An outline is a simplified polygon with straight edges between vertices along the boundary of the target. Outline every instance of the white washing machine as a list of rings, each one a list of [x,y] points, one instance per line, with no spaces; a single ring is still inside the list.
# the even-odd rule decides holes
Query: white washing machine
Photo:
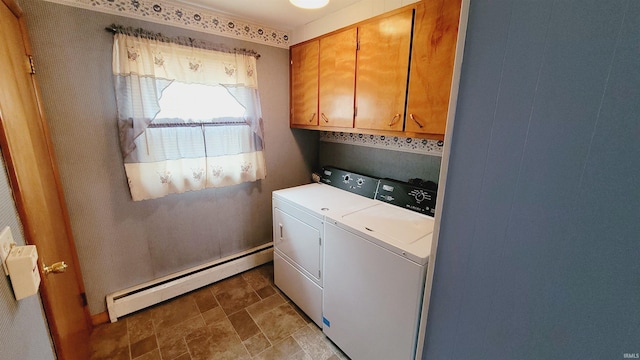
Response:
[[[433,218],[394,206],[379,202],[374,206],[342,216],[327,218],[325,226],[323,309],[323,332],[353,359],[407,359],[414,359],[421,311],[424,286],[433,228]]]

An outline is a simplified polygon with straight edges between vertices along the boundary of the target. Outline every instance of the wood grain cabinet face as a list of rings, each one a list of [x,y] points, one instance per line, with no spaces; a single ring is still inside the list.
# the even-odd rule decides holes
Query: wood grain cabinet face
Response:
[[[416,9],[407,103],[407,112],[405,128],[406,132],[429,134],[444,134],[446,125],[455,55],[461,4],[460,0],[428,0],[418,4]]]
[[[291,86],[290,90],[291,98],[291,125],[313,126],[318,124],[318,73],[319,51],[319,41],[316,40],[292,47],[290,52],[291,60],[290,66]]]
[[[356,58],[357,28],[352,28],[321,38],[320,42],[319,81],[319,109],[320,117],[319,122],[320,126],[342,127],[353,128]]]
[[[359,132],[364,133],[442,139],[445,131],[453,73],[461,5],[461,0],[423,0],[415,4],[298,45],[291,46],[291,127],[322,130]]]
[[[413,15],[413,8],[375,21],[365,23],[358,27],[359,49],[357,53],[356,92],[356,103],[357,113],[355,119],[355,127],[361,129],[403,131],[403,127],[407,84]]]

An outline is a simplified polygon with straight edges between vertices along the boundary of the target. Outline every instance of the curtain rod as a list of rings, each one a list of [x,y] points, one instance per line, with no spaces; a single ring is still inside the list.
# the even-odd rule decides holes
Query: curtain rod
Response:
[[[161,33],[157,33],[141,28],[127,27],[115,24],[111,24],[104,29],[115,34],[122,34],[147,39],[170,43],[202,49],[218,51],[252,56],[259,60],[260,54],[253,50],[241,48],[234,48],[232,49],[223,44],[215,44],[202,40],[186,37],[169,37],[165,36]]]
[[[192,127],[213,126],[250,126],[245,122],[211,122],[189,123],[153,123],[153,122],[148,125],[149,128],[156,128],[179,127]]]

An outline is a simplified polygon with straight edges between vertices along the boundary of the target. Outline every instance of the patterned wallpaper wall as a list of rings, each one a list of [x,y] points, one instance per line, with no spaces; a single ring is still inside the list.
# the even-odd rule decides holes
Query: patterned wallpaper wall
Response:
[[[288,49],[290,36],[288,32],[249,22],[224,14],[183,4],[177,4],[164,0],[46,0],[52,2],[91,10],[106,13],[168,25],[207,33],[244,40]]]
[[[289,129],[288,88],[288,51],[282,48],[199,32],[181,28],[40,0],[18,0],[24,11],[33,49],[44,106],[50,129],[88,298],[91,314],[104,312],[106,294],[233,254],[271,241],[271,191],[308,182],[317,160],[318,133]],[[137,202],[131,200],[118,143],[116,108],[111,65],[113,35],[103,29],[113,23],[141,28],[171,36],[185,36],[227,46],[252,49],[261,54],[257,67],[266,146],[267,178],[258,182],[169,196],[159,199]]]

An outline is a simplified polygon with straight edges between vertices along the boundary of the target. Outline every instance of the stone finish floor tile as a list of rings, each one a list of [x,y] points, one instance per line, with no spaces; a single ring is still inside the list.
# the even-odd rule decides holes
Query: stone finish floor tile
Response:
[[[247,312],[253,317],[255,318],[281,305],[286,303],[283,297],[278,294],[275,294],[267,298],[246,308]]]
[[[125,317],[116,323],[102,325],[95,328],[91,336],[91,360],[221,360],[266,359],[325,360],[349,360],[302,311],[298,309],[273,283],[273,264],[269,263],[147,309]]]
[[[236,332],[240,337],[242,341],[260,333],[260,330],[251,317],[247,311],[244,309],[233,314],[228,317]]]
[[[122,321],[120,322],[106,324],[96,327],[92,332],[90,339],[91,353],[90,358],[91,360],[114,359],[130,359],[129,348],[129,341],[126,321]]]
[[[291,336],[284,338],[281,342],[277,343],[263,352],[259,354],[253,359],[266,360],[274,360],[287,359],[292,356],[303,350],[299,345]]]
[[[145,311],[136,313],[125,318],[126,320],[129,337],[129,341],[133,343],[137,342],[150,336],[155,334],[151,313]]]
[[[259,298],[264,299],[271,296],[271,295],[276,294],[276,290],[272,287],[274,286],[267,286],[255,291],[257,292],[256,293],[261,297]]]
[[[190,354],[186,353],[187,354],[184,354],[180,356],[179,357],[174,359],[175,360],[191,360],[191,358]]]
[[[324,340],[324,336],[322,333],[318,333],[312,330],[308,325],[293,333],[293,337],[307,354],[314,360],[326,360],[331,357],[334,353],[329,345]]]
[[[262,314],[256,318],[256,322],[271,342],[277,342],[289,336],[299,329],[307,325],[293,308],[288,304],[283,304],[266,313]]]
[[[302,350],[297,353],[286,359],[288,360],[314,360],[310,355],[303,350]]]
[[[160,353],[161,352],[157,349],[154,350],[134,359],[137,360],[162,360]]]
[[[263,271],[260,271],[260,267],[250,270],[245,272],[241,275],[244,280],[256,291],[266,287],[271,286],[271,282],[268,277],[265,276]]]
[[[199,315],[201,314],[196,303],[192,296],[182,296],[169,301],[158,306],[151,308],[151,314],[156,331],[161,329],[165,329],[173,326],[189,318]]]
[[[262,332],[244,341],[243,343],[251,356],[255,356],[271,346],[271,344],[264,334]]]
[[[163,359],[173,359],[183,354],[188,352],[187,346],[185,338],[200,329],[205,328],[205,324],[202,315],[189,319],[170,328],[163,329],[157,332],[157,335],[159,346]]]
[[[253,304],[260,301],[260,298],[247,282],[240,276],[236,276],[229,279],[224,280],[218,284],[214,285],[213,290],[216,298],[228,316]]]
[[[191,295],[194,299],[201,313],[203,313],[214,308],[219,307],[219,305],[213,294],[211,287],[206,287],[196,291],[194,291]]]
[[[193,360],[201,360],[218,359],[223,360],[250,359],[250,355],[242,343],[239,336],[235,331],[230,321],[221,321],[213,325],[209,326],[207,333],[201,336],[192,338],[188,340],[187,345],[190,353]]]
[[[148,353],[159,348],[157,343],[155,334],[154,334],[144,339],[130,344],[131,358],[136,358]]]
[[[221,307],[217,307],[217,308],[212,309],[202,313],[202,316],[204,320],[207,325],[211,325],[221,320],[227,319],[226,315]]]

